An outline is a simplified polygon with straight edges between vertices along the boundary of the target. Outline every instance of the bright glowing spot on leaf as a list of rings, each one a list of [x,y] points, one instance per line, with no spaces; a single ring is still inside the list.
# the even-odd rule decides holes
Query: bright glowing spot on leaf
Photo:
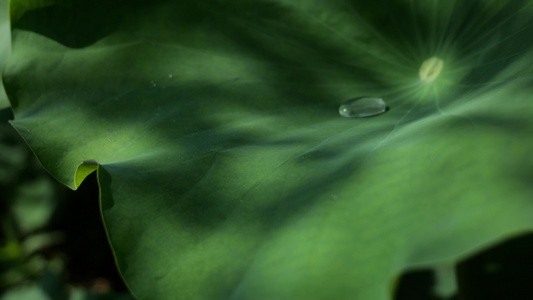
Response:
[[[424,61],[421,66],[419,71],[419,75],[422,81],[427,82],[425,83],[430,83],[437,79],[442,71],[444,65],[444,61],[443,60],[439,58],[434,56]]]

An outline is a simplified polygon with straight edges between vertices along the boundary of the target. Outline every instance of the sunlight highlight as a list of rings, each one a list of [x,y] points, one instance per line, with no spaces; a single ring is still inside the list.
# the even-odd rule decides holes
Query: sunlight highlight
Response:
[[[419,75],[421,80],[427,83],[430,83],[437,79],[441,73],[444,65],[444,61],[437,57],[435,56],[431,58],[424,61],[421,66],[419,71]]]

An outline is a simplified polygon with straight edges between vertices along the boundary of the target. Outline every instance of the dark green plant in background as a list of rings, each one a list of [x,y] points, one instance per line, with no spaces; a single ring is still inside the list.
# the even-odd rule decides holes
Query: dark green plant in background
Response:
[[[0,299],[5,300],[67,300],[104,300],[133,299],[124,290],[114,268],[113,260],[108,253],[107,241],[101,227],[97,203],[93,200],[98,197],[98,193],[86,188],[81,189],[79,193],[69,192],[46,173],[18,134],[7,121],[13,117],[9,109],[0,110],[0,154],[0,229]]]
[[[533,2],[528,0],[404,1],[146,1],[11,1],[12,52],[3,70],[3,81],[15,117],[12,123],[50,174],[74,190],[93,170],[97,173],[102,214],[119,270],[132,293],[143,299],[391,299],[398,276],[405,271],[420,268],[447,269],[461,259],[509,237],[533,229],[532,143],[533,121]],[[389,105],[386,113],[370,118],[342,118],[337,111],[341,102],[362,96],[380,97]]]

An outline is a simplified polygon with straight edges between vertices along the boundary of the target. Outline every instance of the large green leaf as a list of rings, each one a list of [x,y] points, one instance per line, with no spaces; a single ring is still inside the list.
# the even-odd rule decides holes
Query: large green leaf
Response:
[[[324,1],[79,1],[27,11],[13,26],[13,53],[5,69],[4,80],[15,115],[14,125],[46,168],[56,178],[74,190],[91,171],[97,170],[101,196],[102,213],[121,273],[134,293],[141,299],[390,299],[392,279],[405,269],[450,263],[504,238],[533,228],[532,148],[533,116],[533,3],[529,1],[352,1],[346,0]],[[390,109],[385,114],[365,119],[341,118],[336,109],[345,100],[361,96],[383,96]],[[445,61],[441,75],[428,84],[418,76],[421,64],[433,56]]]
[[[8,0],[0,0],[0,71],[9,55],[10,49],[10,28],[8,8]],[[9,106],[9,102],[6,94],[4,89],[3,82],[0,81],[0,109],[5,108]]]

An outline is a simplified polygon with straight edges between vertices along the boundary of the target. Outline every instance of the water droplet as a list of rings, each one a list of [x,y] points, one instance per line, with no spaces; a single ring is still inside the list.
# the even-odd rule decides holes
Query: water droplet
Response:
[[[426,82],[427,83],[433,82],[434,80],[438,78],[438,77],[442,71],[444,65],[444,61],[438,57],[434,56],[424,61],[421,66],[419,71],[419,75],[422,81]]]
[[[173,78],[173,74],[168,74],[168,78],[172,79]]]
[[[339,109],[339,113],[342,117],[351,118],[361,118],[373,116],[378,115],[383,113],[387,110],[387,106],[385,102],[382,98],[376,97],[360,97],[351,99],[340,105]]]

